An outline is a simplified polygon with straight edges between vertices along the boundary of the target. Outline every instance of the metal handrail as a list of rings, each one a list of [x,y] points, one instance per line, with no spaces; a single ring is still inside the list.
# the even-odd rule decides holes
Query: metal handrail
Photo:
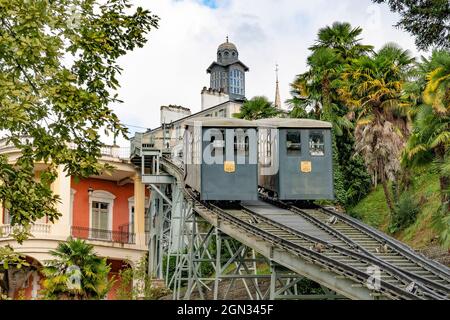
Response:
[[[71,226],[71,235],[76,238],[89,240],[93,240],[111,242],[116,242],[126,244],[135,244],[135,233],[127,231],[121,231],[102,229],[92,228],[77,226]]]

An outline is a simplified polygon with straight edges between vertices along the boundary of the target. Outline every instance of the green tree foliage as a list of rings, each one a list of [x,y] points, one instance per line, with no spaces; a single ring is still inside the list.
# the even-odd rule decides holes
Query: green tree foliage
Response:
[[[147,43],[146,34],[153,28],[158,28],[158,17],[141,8],[132,9],[129,0],[62,0],[58,1],[38,0],[0,0],[0,129],[5,133],[11,144],[20,149],[22,155],[13,166],[4,157],[0,157],[0,200],[9,211],[12,224],[27,225],[45,216],[53,223],[60,215],[54,207],[58,199],[50,190],[50,184],[57,178],[57,165],[62,165],[70,176],[84,176],[98,174],[108,168],[97,161],[100,156],[100,131],[116,136],[120,134],[126,135],[126,131],[115,114],[108,108],[109,104],[120,101],[114,91],[119,87],[117,75],[122,71],[116,61],[128,52]],[[36,181],[33,171],[35,162],[45,162],[47,166]]]
[[[422,97],[417,100],[422,104],[417,105],[414,111],[413,131],[409,139],[402,159],[405,167],[409,168],[423,165],[433,162],[433,168],[439,175],[441,195],[441,210],[435,214],[434,223],[440,233],[442,242],[445,246],[450,247],[450,206],[449,202],[450,196],[450,78],[450,52],[441,50],[433,52],[429,60],[423,58],[422,63],[417,66],[417,70],[425,72],[419,72],[415,82],[423,84],[418,88],[419,92],[423,92]]]
[[[170,293],[170,290],[164,287],[154,285],[154,280],[148,276],[148,256],[145,254],[133,268],[127,268],[119,271],[120,282],[117,291],[117,298],[121,300],[156,300]]]
[[[407,192],[403,192],[395,206],[395,209],[391,219],[389,227],[389,231],[392,233],[402,230],[411,225],[415,221],[416,217],[419,212],[419,204],[417,200],[411,193]]]
[[[275,117],[280,114],[279,110],[274,107],[273,103],[269,101],[266,97],[262,96],[256,96],[251,99],[247,101],[245,101],[241,108],[239,113],[232,114],[233,116],[240,119],[253,120]]]
[[[291,86],[294,99],[290,102],[300,101],[305,106],[310,106],[319,117],[324,120],[331,121],[336,134],[341,135],[344,130],[350,128],[351,124],[343,115],[347,114],[347,107],[342,103],[337,90],[340,84],[340,79],[344,66],[349,63],[354,59],[366,54],[372,50],[372,46],[361,44],[359,37],[363,30],[358,27],[353,28],[348,22],[334,22],[332,25],[319,29],[317,39],[315,44],[309,48],[312,52],[307,59],[308,71],[302,74],[298,75],[294,82]]]
[[[362,44],[359,37],[363,29],[356,27],[352,27],[348,22],[335,22],[331,26],[327,26],[319,30],[316,43],[309,48],[312,52],[307,61],[308,69],[305,73],[298,75],[291,85],[291,98],[287,102],[292,108],[290,117],[309,117],[329,121],[333,124],[333,153],[334,187],[337,200],[343,205],[350,206],[367,193],[370,186],[370,179],[360,158],[354,156],[353,125],[347,115],[349,111],[347,105],[343,103],[338,91],[344,66],[350,63],[355,59],[372,51],[372,46]]]
[[[41,270],[45,277],[43,294],[46,299],[71,299],[76,300],[99,299],[103,299],[110,289],[115,279],[108,280],[108,275],[111,267],[107,265],[106,258],[99,257],[94,251],[94,246],[87,243],[83,240],[69,238],[66,242],[60,242],[55,250],[49,251],[54,259],[46,262],[45,267]]]
[[[381,181],[384,190],[387,203],[392,214],[394,211],[394,205],[388,185],[388,180],[394,180],[400,169],[399,159],[408,135],[406,114],[405,107],[409,105],[402,100],[402,89],[414,61],[408,52],[393,44],[385,46],[371,56],[362,56],[349,65],[343,75],[344,81],[339,91],[357,115],[357,121],[355,130],[356,150],[363,157],[374,182]]]
[[[352,207],[358,203],[370,190],[372,182],[370,176],[367,171],[366,166],[362,157],[355,153],[355,140],[353,130],[344,131],[343,135],[336,137],[336,146],[338,157],[336,160],[340,169],[342,178],[341,189],[341,203],[346,207]]]
[[[388,4],[391,10],[400,14],[401,18],[397,26],[413,34],[416,38],[415,42],[417,47],[422,50],[426,50],[431,47],[450,48],[450,2],[447,0],[371,0],[376,3],[384,3]]]

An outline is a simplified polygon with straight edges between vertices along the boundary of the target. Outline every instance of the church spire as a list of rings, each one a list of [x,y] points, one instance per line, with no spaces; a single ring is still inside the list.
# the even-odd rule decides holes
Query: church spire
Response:
[[[276,74],[276,84],[275,101],[275,108],[280,109],[281,109],[281,100],[279,90],[278,69],[278,64],[276,64],[276,70],[275,68]]]

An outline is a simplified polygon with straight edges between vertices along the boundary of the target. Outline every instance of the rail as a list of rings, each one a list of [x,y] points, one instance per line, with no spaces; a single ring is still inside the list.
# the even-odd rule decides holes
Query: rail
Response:
[[[221,208],[199,200],[193,192],[183,186],[184,194],[195,204],[193,209],[200,214],[205,212],[214,213],[218,218],[223,219],[248,233],[256,236],[282,249],[302,257],[307,261],[311,261],[323,267],[365,286],[370,275],[361,269],[361,265],[367,266],[372,265],[379,267],[387,280],[380,279],[381,287],[377,290],[384,296],[395,299],[447,299],[450,291],[448,286],[440,284],[405,270],[376,256],[344,234],[327,226],[313,217],[308,219],[311,223],[319,224],[325,230],[341,241],[345,245],[336,245],[278,223],[246,208],[242,208],[241,212],[252,217],[254,221],[259,221],[271,226],[272,229],[265,230],[256,223],[251,223],[252,219],[239,219]],[[169,173],[173,174],[179,181],[183,181],[183,171],[173,163],[163,158],[160,163],[167,168]],[[441,268],[427,261],[424,265],[430,266],[427,270],[442,277],[447,280],[445,267]],[[275,235],[276,231],[287,232],[298,237],[298,241],[287,240],[281,235]],[[390,245],[392,241],[379,232],[375,234],[380,241],[384,241]],[[318,252],[311,248],[317,244],[323,245],[327,254]],[[421,262],[423,258],[412,255],[409,260]],[[405,251],[403,247],[393,243],[393,247]],[[292,209],[299,214],[301,209]],[[325,211],[329,209],[319,208]],[[342,258],[348,259],[343,262]],[[408,288],[412,284],[413,288]],[[440,272],[432,272],[436,270]]]
[[[340,213],[320,206],[316,206],[322,211],[335,216],[339,219],[352,226],[380,241],[382,241],[386,243],[392,248],[406,257],[415,261],[434,272],[449,279],[450,277],[450,270],[444,266],[437,263],[424,257],[420,254],[414,251],[397,240],[392,238],[352,217]]]
[[[360,245],[342,232],[334,228],[330,225],[299,208],[264,196],[262,196],[263,200],[273,204],[279,207],[285,208],[309,221],[329,234],[345,242],[351,248],[355,249],[377,261],[379,265],[383,265],[389,267],[390,269],[395,268],[404,278],[408,279],[430,295],[439,298],[445,298],[450,292],[449,287],[429,279],[424,276],[420,276],[403,268],[400,268],[393,263],[388,262],[381,259],[372,252]],[[450,284],[450,275],[443,276],[445,270],[441,267],[438,272],[433,272],[432,268],[427,268],[428,264],[424,265],[420,256],[416,255],[412,260],[410,255],[405,256],[403,250],[396,249],[392,244],[392,240],[387,235],[383,235],[374,239],[373,237],[369,238],[376,240],[380,246],[386,244],[390,250],[394,250],[393,252],[404,256],[409,261],[414,263],[419,267],[429,271],[429,275],[439,276],[440,279]],[[358,221],[351,224],[356,230],[364,233],[366,226]],[[329,214],[329,218],[334,217],[338,219],[334,212]],[[415,271],[421,271],[419,268]],[[336,213],[340,216],[343,214]],[[319,209],[325,209],[321,207]]]
[[[82,226],[72,226],[71,233],[74,238],[90,240],[111,242],[115,242],[125,244],[135,244],[135,234],[131,232],[125,231],[120,231],[101,229],[81,227]]]

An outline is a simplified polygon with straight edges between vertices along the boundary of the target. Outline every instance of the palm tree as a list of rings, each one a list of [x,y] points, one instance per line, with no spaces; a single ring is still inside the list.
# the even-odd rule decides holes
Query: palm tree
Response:
[[[342,117],[347,113],[346,106],[341,103],[341,97],[336,93],[340,85],[340,77],[345,65],[355,59],[372,51],[373,47],[369,45],[362,45],[359,37],[362,32],[360,27],[353,28],[348,22],[334,22],[331,26],[327,26],[319,30],[317,39],[315,44],[309,48],[313,53],[307,58],[308,71],[302,74],[298,75],[291,85],[291,94],[293,98],[287,101],[293,108],[304,107],[311,107],[320,119],[331,121],[336,135],[341,136],[343,129],[351,129],[351,124],[346,117]]]
[[[336,22],[331,26],[327,26],[319,30],[316,43],[309,48],[312,52],[307,61],[308,69],[305,73],[298,75],[291,85],[292,98],[286,101],[292,108],[290,117],[304,117],[305,113],[310,117],[332,122],[333,128],[333,152],[334,182],[337,200],[344,205],[351,205],[365,193],[370,184],[363,162],[356,157],[352,157],[352,151],[354,147],[353,136],[353,125],[348,116],[348,109],[337,90],[340,86],[340,79],[345,65],[362,55],[366,54],[372,50],[372,46],[361,44],[359,37],[362,31],[359,27],[353,28],[348,22]],[[361,188],[361,185],[367,185],[367,188]],[[349,190],[360,190],[356,193]],[[301,113],[301,109],[306,110]],[[359,174],[354,175],[355,171]]]
[[[432,106],[435,112],[440,115],[448,115],[450,112],[450,51],[435,51],[432,56],[431,61],[431,66],[433,67],[433,71],[428,74],[427,79],[427,85],[423,94],[424,102]]]
[[[440,176],[441,201],[444,212],[448,212],[450,209],[449,201],[450,183],[450,95],[450,52],[446,51],[434,51],[430,60],[424,60],[420,69],[429,71],[423,75],[425,82],[425,86],[423,92],[423,104],[418,107],[418,111],[413,126],[413,133],[409,139],[405,153],[404,161],[406,165],[420,165],[434,160],[436,168]]]
[[[449,197],[450,179],[450,173],[445,169],[449,167],[450,147],[450,58],[450,52],[446,51],[436,51],[432,57],[432,66],[436,65],[435,69],[427,75],[428,82],[423,95],[424,102],[432,106],[433,110],[441,125],[437,127],[432,139],[428,145],[435,153],[438,163],[442,164],[441,168],[440,183],[442,204],[446,206],[447,212],[450,211]]]
[[[318,119],[320,118],[322,106],[321,101],[321,91],[319,86],[315,82],[313,85],[312,72],[310,69],[308,72],[297,75],[293,83],[290,84],[291,88],[290,94],[293,96],[285,101],[291,109],[289,116],[293,118],[303,118],[310,117]]]
[[[106,258],[101,258],[95,254],[93,245],[88,244],[83,240],[69,238],[66,242],[60,242],[55,250],[49,252],[55,259],[46,262],[46,266],[43,268],[42,272],[46,279],[44,281],[44,294],[46,298],[53,299],[73,299],[77,300],[94,299],[103,299],[111,288],[113,281],[108,279],[110,267],[106,262]]]
[[[349,22],[334,22],[331,27],[329,26],[319,29],[318,38],[315,45],[311,46],[309,49],[314,51],[321,48],[332,48],[341,60],[340,63],[345,62],[365,54],[373,50],[373,46],[369,45],[364,45],[360,43],[361,39],[359,38],[363,30],[359,27],[353,28]]]
[[[273,103],[269,101],[266,97],[262,96],[256,96],[251,99],[245,102],[242,106],[239,113],[232,114],[234,117],[242,119],[251,120],[255,120],[259,119],[275,117],[280,114],[280,110],[276,109],[273,104]]]
[[[388,181],[394,179],[400,168],[400,154],[404,147],[408,133],[405,108],[406,105],[402,99],[402,93],[403,85],[408,75],[414,60],[407,51],[403,50],[394,44],[388,44],[371,56],[362,56],[354,61],[343,74],[343,87],[338,90],[341,95],[357,114],[355,133],[356,144],[355,148],[358,153],[362,155],[374,182],[380,181],[383,186],[387,204],[392,213],[394,210],[393,202],[388,186]]]

